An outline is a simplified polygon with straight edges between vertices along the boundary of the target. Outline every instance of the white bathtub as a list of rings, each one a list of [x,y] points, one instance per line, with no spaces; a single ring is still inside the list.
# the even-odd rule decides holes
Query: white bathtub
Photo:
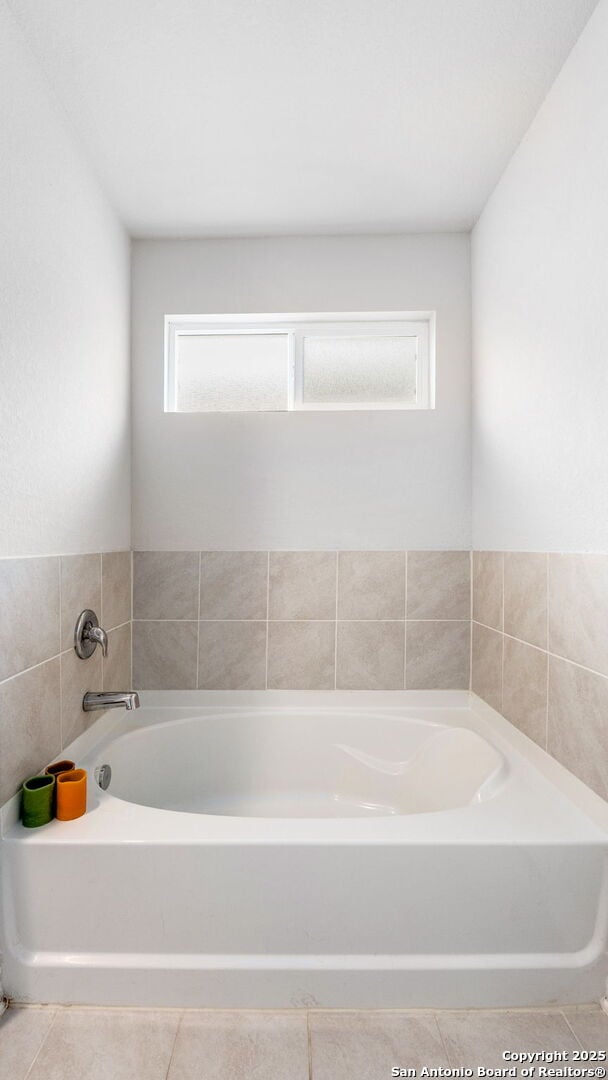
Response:
[[[100,764],[110,763],[113,779],[106,793],[91,782],[89,813],[77,821],[25,831],[5,809],[2,846],[2,925],[3,979],[8,994],[21,1001],[228,1007],[443,1007],[527,1005],[595,1001],[605,992],[608,971],[607,806],[486,706],[467,694],[295,695],[274,693],[143,695],[145,707],[135,714],[110,713],[71,749],[91,775]]]
[[[112,768],[111,795],[127,802],[160,809],[219,816],[258,818],[307,818],[324,819],[383,817],[451,810],[490,798],[505,780],[508,772],[504,756],[476,732],[426,719],[336,708],[329,710],[240,710],[229,715],[219,713],[168,719],[121,736],[101,754]]]

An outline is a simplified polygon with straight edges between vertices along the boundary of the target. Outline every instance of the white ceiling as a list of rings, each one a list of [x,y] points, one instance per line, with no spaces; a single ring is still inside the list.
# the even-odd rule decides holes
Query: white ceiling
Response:
[[[595,5],[597,0],[8,0],[111,199],[132,234],[139,236],[185,236],[451,230],[470,229]]]

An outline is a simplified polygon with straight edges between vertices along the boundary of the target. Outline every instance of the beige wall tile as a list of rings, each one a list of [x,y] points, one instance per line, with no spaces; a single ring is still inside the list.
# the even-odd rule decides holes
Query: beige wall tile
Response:
[[[131,623],[123,625],[108,632],[108,656],[102,659],[103,669],[103,690],[130,690],[132,685],[131,664]]]
[[[313,1080],[381,1080],[389,1076],[392,1065],[419,1069],[424,1066],[433,1067],[448,1067],[449,1063],[433,1013],[420,1012],[415,1015],[386,1011],[348,1012],[312,1012],[309,1016]]]
[[[60,652],[60,561],[58,557],[38,558],[0,559],[0,681],[52,657]]]
[[[119,626],[131,619],[131,551],[121,551],[102,554],[102,609],[101,616],[102,624],[106,630]]]
[[[338,622],[336,689],[366,689],[373,690],[404,689],[404,676],[405,627],[403,622],[381,622],[364,621],[360,622]]]
[[[68,1008],[58,1012],[52,1027],[28,1076],[28,1080],[166,1080],[179,1021],[179,1013],[175,1011],[163,1011],[104,1009],[81,1009]]]
[[[82,701],[86,691],[97,692],[103,690],[102,659],[101,651],[98,647],[90,658],[84,660],[79,658],[73,649],[61,655],[61,702],[62,748],[66,747],[103,714],[100,712],[85,713],[82,708]]]
[[[503,630],[503,554],[499,552],[487,552],[475,551],[473,555],[473,619],[485,625],[498,630]]]
[[[399,620],[405,618],[405,552],[340,552],[338,563],[338,618],[345,619]]]
[[[209,1012],[185,1012],[180,1025],[167,1080],[193,1080],[197,1078],[208,1080],[227,1080],[231,1076],[248,1080],[309,1080],[307,1019],[305,1014],[213,1010]]]
[[[151,622],[133,622],[133,685],[135,689],[165,690],[174,689],[196,689],[198,627],[196,622],[175,621]]]
[[[0,805],[13,796],[19,789],[24,779],[42,770],[61,751],[60,702],[60,662],[58,657],[0,684],[0,789]]]
[[[74,628],[79,615],[84,609],[92,609],[101,621],[101,554],[61,556],[61,650],[72,648],[74,644]]]
[[[505,552],[504,557],[504,629],[506,633],[542,648],[547,649],[547,558],[546,554],[519,552]]]
[[[468,689],[470,677],[470,622],[442,621],[407,621],[406,626],[406,689]]]
[[[335,676],[335,622],[270,622],[269,627],[268,652],[268,689],[333,689]]]
[[[470,619],[471,609],[471,559],[469,551],[410,551],[407,556],[407,618],[412,619],[454,619],[459,620]]]
[[[551,657],[549,663],[549,695],[548,750],[561,763],[604,798],[608,798],[608,756],[606,752],[606,735],[608,723],[608,679],[587,671],[568,662]]]
[[[502,661],[503,635],[473,622],[472,633],[472,690],[498,711],[502,711]]]
[[[133,615],[135,619],[170,620],[198,619],[199,567],[199,552],[162,552],[133,552]]]
[[[270,552],[270,565],[269,616],[272,619],[303,620],[334,619],[336,611],[336,593],[337,557],[335,552]]]
[[[503,700],[502,713],[509,721],[545,749],[546,743],[547,711],[547,653],[505,636],[504,643],[503,672]]]
[[[503,1011],[486,1012],[470,1010],[461,1012],[439,1012],[437,1018],[452,1068],[476,1068],[481,1064],[490,1068],[506,1068],[503,1054],[506,1049],[524,1048],[529,1052],[553,1050],[571,1051],[579,1048],[561,1013],[557,1012],[535,1010],[527,1012]]]
[[[549,648],[552,652],[608,675],[608,555],[565,555],[549,554]]]
[[[261,621],[200,622],[199,643],[199,669],[198,684],[200,689],[224,689],[229,690],[252,689],[264,689],[266,684],[266,621]]]
[[[266,552],[216,552],[201,552],[200,605],[200,619],[241,620],[258,620],[267,618],[267,590],[268,556]]]

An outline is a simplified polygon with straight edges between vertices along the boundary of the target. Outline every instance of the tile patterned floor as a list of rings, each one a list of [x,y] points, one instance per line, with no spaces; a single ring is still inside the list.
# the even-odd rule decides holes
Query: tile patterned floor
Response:
[[[573,1050],[608,1050],[608,1017],[595,1005],[560,1009],[492,1011],[341,1011],[285,1012],[105,1009],[69,1007],[12,1008],[0,1018],[0,1080],[221,1080],[233,1076],[243,1080],[383,1080],[390,1077],[392,1067],[504,1067],[503,1050],[569,1051],[571,1066]]]

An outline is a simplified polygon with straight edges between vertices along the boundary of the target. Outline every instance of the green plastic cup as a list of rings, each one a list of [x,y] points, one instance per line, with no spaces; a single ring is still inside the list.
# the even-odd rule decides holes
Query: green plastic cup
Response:
[[[21,816],[23,825],[28,828],[35,828],[53,821],[54,813],[53,807],[56,778],[52,775],[38,775],[28,779],[22,784]]]

